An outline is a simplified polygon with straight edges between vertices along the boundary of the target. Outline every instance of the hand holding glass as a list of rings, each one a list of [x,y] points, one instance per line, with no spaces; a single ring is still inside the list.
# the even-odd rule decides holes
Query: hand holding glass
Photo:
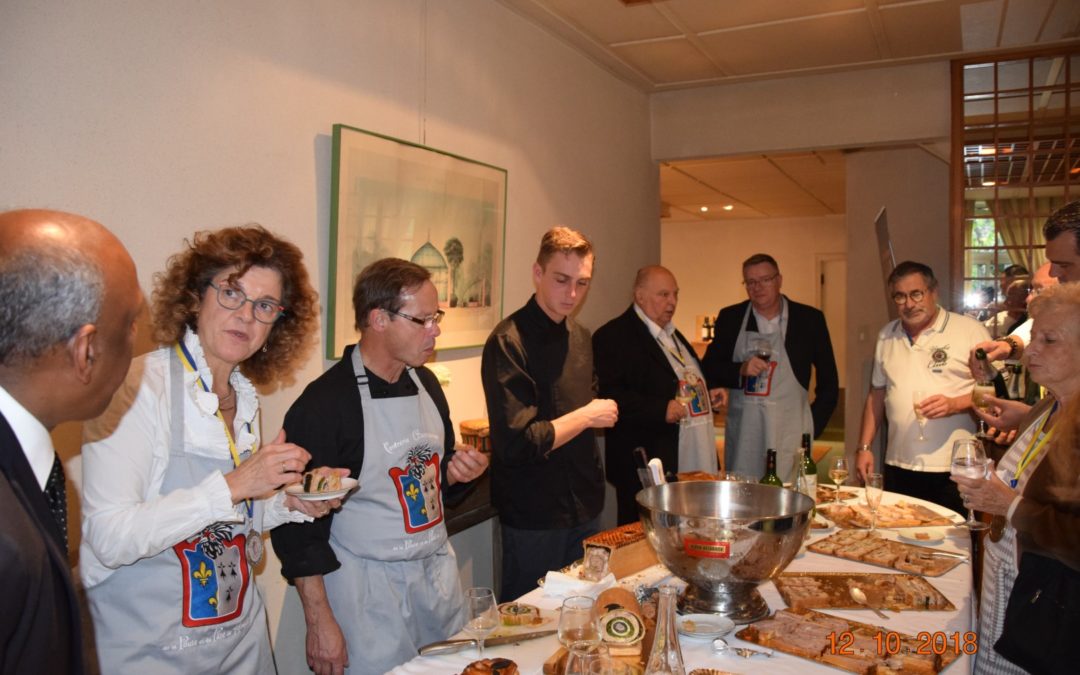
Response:
[[[871,531],[876,531],[876,514],[882,497],[883,489],[883,475],[880,473],[871,473],[867,475],[865,483],[865,496],[868,507],[871,513]]]
[[[483,658],[484,639],[494,631],[498,624],[498,617],[495,599],[493,592],[490,588],[477,587],[466,590],[466,598],[468,605],[469,618],[464,628],[466,633],[478,640],[479,657]]]
[[[771,361],[772,347],[770,341],[766,339],[759,339],[761,338],[750,341],[750,348],[753,355],[767,363]]]
[[[691,413],[690,404],[693,400],[696,393],[694,386],[690,382],[688,378],[681,378],[679,382],[675,398],[676,401],[684,406],[686,410],[686,416],[680,420],[681,425],[685,425],[689,424]]]
[[[988,461],[982,444],[978,439],[970,438],[968,439],[961,439],[954,442],[952,451],[951,474],[955,476],[961,476],[969,478],[980,478],[985,479]],[[975,519],[973,509],[969,508],[967,521],[963,524],[971,530],[976,531],[988,528],[988,524]]]
[[[927,421],[925,414],[921,410],[920,405],[927,397],[926,391],[917,390],[912,393],[912,402],[919,429],[919,434],[918,441],[926,441],[924,433]]]
[[[829,464],[828,474],[835,484],[834,493],[834,503],[839,505],[839,496],[842,485],[846,480],[849,474],[849,466],[848,461],[845,456],[841,455],[832,459]]]

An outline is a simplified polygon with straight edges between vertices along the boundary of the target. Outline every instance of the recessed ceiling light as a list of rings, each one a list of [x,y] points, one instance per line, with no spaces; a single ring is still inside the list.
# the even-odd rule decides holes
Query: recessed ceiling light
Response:
[[[996,154],[996,147],[988,147],[980,146],[978,152],[979,155],[992,155]]]
[[[984,187],[991,187],[996,185],[996,181],[992,180],[983,180],[981,184]]]
[[[729,211],[733,210],[734,206],[730,204],[728,204],[723,206],[723,210],[728,211]]]
[[[706,206],[702,206],[701,208],[700,206],[700,211],[704,213],[704,212],[708,212],[709,208]]]

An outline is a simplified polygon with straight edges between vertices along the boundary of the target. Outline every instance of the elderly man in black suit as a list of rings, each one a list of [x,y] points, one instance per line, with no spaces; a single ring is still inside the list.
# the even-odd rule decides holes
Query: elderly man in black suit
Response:
[[[638,517],[634,496],[641,487],[633,455],[634,448],[643,447],[649,458],[661,458],[666,471],[717,471],[717,459],[710,403],[719,403],[720,389],[707,390],[700,364],[689,342],[674,326],[672,319],[678,303],[678,286],[674,275],[662,266],[649,266],[638,271],[634,285],[634,302],[624,313],[599,328],[593,336],[593,350],[601,397],[615,400],[621,412],[618,422],[605,433],[606,478],[616,489],[619,524],[636,521]],[[676,401],[681,382],[689,386],[690,402]]]
[[[48,433],[62,421],[91,419],[103,412],[130,366],[134,340],[134,323],[143,303],[133,261],[121,243],[100,224],[78,216],[52,211],[25,210],[0,213],[0,514],[0,575],[7,589],[0,619],[0,673],[83,673],[84,669],[79,610],[70,574],[66,541],[66,502],[63,470]]]
[[[820,310],[790,300],[780,293],[783,279],[775,259],[767,254],[755,254],[743,262],[742,272],[748,300],[722,309],[716,319],[714,340],[709,346],[703,361],[705,375],[713,385],[732,389],[725,433],[725,458],[727,471],[757,476],[765,471],[765,451],[770,448],[777,451],[777,468],[782,479],[793,479],[794,464],[803,434],[820,435],[837,405],[839,390],[836,363],[824,315]],[[816,371],[815,399],[808,401],[812,370]]]

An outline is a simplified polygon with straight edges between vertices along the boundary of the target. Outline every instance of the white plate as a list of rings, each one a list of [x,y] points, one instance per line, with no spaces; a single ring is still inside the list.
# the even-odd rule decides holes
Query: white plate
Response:
[[[944,529],[937,527],[917,527],[913,528],[905,528],[897,530],[899,539],[909,543],[927,546],[933,546],[943,543],[945,538],[945,533]],[[925,538],[915,536],[919,534],[924,534]]]
[[[690,614],[677,617],[678,633],[689,637],[706,638],[713,638],[725,635],[733,630],[735,626],[732,620],[722,616],[711,614]]]
[[[301,483],[296,483],[288,486],[284,489],[287,493],[305,501],[323,501],[343,497],[350,491],[358,486],[358,480],[350,477],[345,477],[341,479],[342,488],[340,490],[317,493],[307,493],[303,491],[303,487]]]

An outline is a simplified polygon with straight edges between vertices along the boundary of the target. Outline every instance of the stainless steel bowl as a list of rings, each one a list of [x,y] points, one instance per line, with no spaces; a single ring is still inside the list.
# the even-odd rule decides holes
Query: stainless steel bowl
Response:
[[[647,537],[661,562],[674,574],[688,583],[679,601],[679,612],[709,612],[726,616],[738,624],[750,623],[769,614],[769,607],[756,589],[757,584],[778,575],[797,554],[809,528],[813,501],[802,493],[772,486],[724,481],[673,482],[644,489],[636,497]]]

